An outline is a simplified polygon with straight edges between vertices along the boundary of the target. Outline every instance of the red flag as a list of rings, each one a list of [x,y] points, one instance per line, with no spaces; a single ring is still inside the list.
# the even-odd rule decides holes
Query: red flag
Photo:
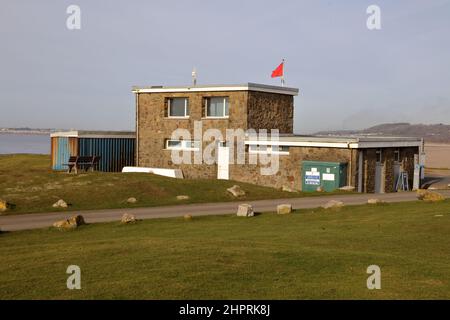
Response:
[[[272,71],[271,77],[273,78],[277,77],[281,77],[283,76],[283,72],[284,62],[282,62],[276,69]]]

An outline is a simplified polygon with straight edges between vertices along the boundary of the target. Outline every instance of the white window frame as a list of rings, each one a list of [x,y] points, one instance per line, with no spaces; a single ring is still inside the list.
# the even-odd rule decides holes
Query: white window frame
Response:
[[[285,155],[289,155],[289,151],[281,151],[273,149],[272,147],[282,147],[284,146],[274,145],[265,145],[253,144],[249,144],[249,150],[248,148],[249,153],[256,154],[274,154]],[[266,150],[260,150],[260,148],[261,146],[266,147]],[[254,148],[256,145],[256,151]],[[289,149],[289,146],[285,146],[283,147],[288,147]]]
[[[216,97],[212,96],[213,97],[205,97],[205,118],[212,119],[228,119],[229,117],[230,105],[228,96],[221,97],[221,96]],[[211,98],[223,98],[223,115],[225,116],[209,116],[208,113],[208,103]],[[228,115],[225,115],[226,105],[226,100],[228,100]]]
[[[380,163],[380,165],[383,161],[383,156],[382,149],[377,149],[376,152],[376,163]],[[378,161],[379,160],[381,161]]]
[[[399,163],[401,162],[400,151],[400,149],[396,149],[395,151],[394,149],[394,162]]]
[[[200,147],[200,145],[199,145],[196,147],[188,146],[192,143],[200,144],[201,142],[202,141],[194,140],[182,140],[166,139],[165,145],[165,149],[168,150],[176,150],[195,151],[199,151]],[[180,147],[170,147],[169,144],[170,141],[182,142]]]
[[[171,97],[173,98],[168,98],[168,110],[167,117],[173,119],[185,119],[189,118],[188,109],[188,98],[178,97]],[[185,100],[184,111],[184,116],[171,116],[171,103],[173,99],[183,99]]]

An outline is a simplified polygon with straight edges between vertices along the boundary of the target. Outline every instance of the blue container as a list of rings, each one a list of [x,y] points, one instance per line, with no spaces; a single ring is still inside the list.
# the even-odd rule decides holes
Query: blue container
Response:
[[[122,168],[126,166],[135,166],[135,138],[79,138],[79,156],[100,156],[101,158],[99,162],[97,170],[108,172],[118,172],[122,171]]]
[[[68,167],[67,164],[70,156],[75,156],[78,154],[77,139],[78,138],[66,136],[68,137],[53,136],[51,139],[51,148],[52,166],[53,170],[67,170]]]
[[[53,163],[53,170],[65,170],[68,168],[67,167],[63,165],[68,161],[69,157],[68,138],[66,137],[56,137],[55,140],[56,146],[54,155],[55,159]]]

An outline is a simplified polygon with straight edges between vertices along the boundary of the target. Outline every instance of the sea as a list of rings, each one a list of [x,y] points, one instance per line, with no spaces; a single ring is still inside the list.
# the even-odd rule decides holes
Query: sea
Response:
[[[6,134],[0,133],[0,154],[15,154],[22,153],[35,154],[50,154],[50,135],[44,135],[22,134]]]

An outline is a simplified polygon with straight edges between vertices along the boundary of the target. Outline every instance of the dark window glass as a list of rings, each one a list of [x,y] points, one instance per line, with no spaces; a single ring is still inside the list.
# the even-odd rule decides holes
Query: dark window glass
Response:
[[[185,98],[173,98],[169,99],[169,116],[172,117],[186,117],[189,115],[188,100]]]
[[[209,117],[227,117],[229,114],[229,101],[228,97],[211,97],[206,99],[206,116]]]

